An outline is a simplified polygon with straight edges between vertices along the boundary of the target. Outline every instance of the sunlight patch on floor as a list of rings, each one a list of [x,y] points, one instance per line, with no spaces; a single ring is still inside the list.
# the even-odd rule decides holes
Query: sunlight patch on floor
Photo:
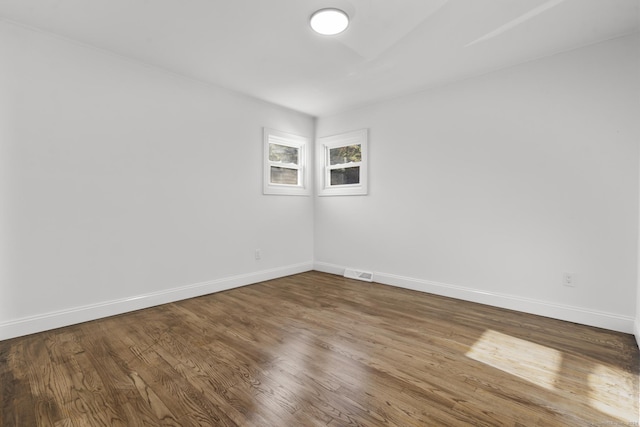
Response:
[[[553,390],[556,379],[562,360],[562,352],[538,344],[488,329],[476,342],[466,354],[467,357],[525,380],[549,390]]]
[[[589,402],[592,407],[619,420],[638,421],[629,419],[631,409],[626,406],[623,402],[631,402],[635,397],[637,400],[637,389],[634,390],[633,380],[630,374],[620,369],[608,366],[597,364],[588,376],[589,392]]]

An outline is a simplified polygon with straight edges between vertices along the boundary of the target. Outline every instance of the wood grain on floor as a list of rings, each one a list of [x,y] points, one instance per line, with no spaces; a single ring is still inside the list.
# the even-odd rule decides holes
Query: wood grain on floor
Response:
[[[311,272],[46,332],[0,342],[0,425],[5,426],[522,426],[628,426],[638,422],[639,370],[638,351],[633,336],[377,284],[360,282],[317,272]]]

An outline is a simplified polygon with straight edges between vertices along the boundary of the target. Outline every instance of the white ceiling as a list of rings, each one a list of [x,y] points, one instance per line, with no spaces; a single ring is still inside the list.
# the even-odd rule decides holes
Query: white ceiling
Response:
[[[376,101],[432,87],[622,35],[639,31],[640,0],[0,0],[0,17],[86,43],[200,80],[229,88],[316,116],[323,116]],[[308,18],[316,9],[338,6],[353,18],[345,33],[332,37],[315,35],[308,27]]]

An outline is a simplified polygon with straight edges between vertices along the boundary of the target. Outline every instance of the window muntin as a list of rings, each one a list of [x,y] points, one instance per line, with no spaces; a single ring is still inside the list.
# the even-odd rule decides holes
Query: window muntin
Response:
[[[300,136],[264,128],[264,161],[263,194],[308,195],[310,191],[308,175],[305,158],[308,139]]]
[[[300,151],[300,147],[288,146],[269,142],[269,156],[268,165],[270,169],[269,185],[291,185],[298,186],[301,182],[301,169],[299,163]]]
[[[352,145],[343,146],[332,148],[328,148],[327,151],[328,158],[327,163],[328,182],[330,186],[355,185],[360,184],[360,174],[362,159],[362,144],[354,144]]]
[[[360,195],[367,194],[367,129],[343,134],[326,137],[318,138],[318,157],[323,159],[322,172],[318,174],[319,183],[318,194],[322,196],[333,195]]]

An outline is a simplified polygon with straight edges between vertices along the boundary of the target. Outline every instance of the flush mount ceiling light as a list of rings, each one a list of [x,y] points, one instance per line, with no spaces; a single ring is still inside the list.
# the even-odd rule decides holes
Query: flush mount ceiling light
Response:
[[[322,35],[335,35],[344,31],[349,26],[349,17],[344,11],[333,8],[320,9],[311,15],[310,22],[311,28],[318,33]]]

